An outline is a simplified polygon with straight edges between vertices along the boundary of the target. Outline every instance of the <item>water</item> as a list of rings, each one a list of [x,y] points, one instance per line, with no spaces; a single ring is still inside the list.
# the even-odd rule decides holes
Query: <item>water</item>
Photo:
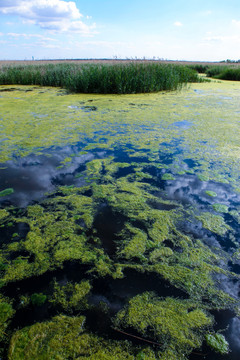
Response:
[[[113,322],[118,313],[127,308],[132,299],[145,292],[154,293],[160,302],[169,297],[181,301],[192,300],[199,309],[208,304],[207,311],[216,319],[211,331],[221,331],[229,342],[231,353],[223,356],[213,352],[203,341],[202,349],[193,349],[188,359],[202,358],[237,360],[240,349],[240,323],[233,306],[229,304],[214,305],[218,292],[213,296],[208,291],[211,286],[231,296],[238,304],[240,293],[239,275],[240,271],[239,244],[240,219],[239,170],[240,166],[237,157],[235,126],[239,119],[237,112],[237,96],[232,94],[231,86],[222,90],[222,95],[215,96],[216,85],[202,84],[196,89],[169,95],[104,96],[72,95],[58,97],[55,90],[44,91],[33,89],[1,89],[4,102],[14,102],[18,96],[26,103],[26,123],[17,129],[22,115],[13,120],[1,102],[3,116],[2,135],[3,145],[0,184],[0,190],[14,188],[14,193],[0,198],[0,208],[9,211],[7,216],[4,212],[0,227],[2,276],[8,284],[2,288],[2,294],[12,300],[16,312],[8,328],[10,333],[38,322],[47,321],[59,312],[78,316],[79,310],[69,307],[69,312],[51,302],[54,292],[54,281],[63,289],[68,284],[79,284],[86,279],[91,285],[91,291],[85,296],[89,306],[81,311],[86,317],[86,330],[113,339],[126,339],[142,347],[145,343],[113,330]],[[47,300],[43,305],[36,307],[29,300],[34,293],[47,294]],[[125,328],[133,334],[158,342],[151,330],[144,334],[135,329]],[[220,114],[216,109],[214,120],[210,117],[210,109],[215,107],[220,97],[225,102]],[[46,102],[49,96],[51,102],[40,111],[39,98]],[[213,276],[205,269],[211,267],[215,284],[204,286]],[[221,128],[219,124],[224,120],[224,125],[228,116],[228,139],[225,128]],[[183,270],[183,277],[191,269],[190,276],[184,280],[176,275]],[[4,127],[6,118],[11,122],[12,129]],[[50,123],[53,131],[46,133]],[[34,126],[38,128],[36,136]]]

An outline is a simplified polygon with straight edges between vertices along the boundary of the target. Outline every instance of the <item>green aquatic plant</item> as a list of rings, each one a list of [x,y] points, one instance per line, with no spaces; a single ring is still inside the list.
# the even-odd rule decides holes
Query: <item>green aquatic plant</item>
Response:
[[[175,180],[175,178],[172,174],[166,173],[164,174],[163,175],[161,179],[164,180]]]
[[[206,337],[206,341],[209,347],[210,347],[216,352],[220,353],[221,355],[228,354],[229,352],[229,345],[227,341],[223,335],[219,333],[214,333],[216,334],[207,334]]]
[[[150,262],[155,263],[160,262],[164,262],[167,258],[172,256],[174,253],[172,249],[164,246],[165,247],[159,248],[158,248],[152,251],[149,257]]]
[[[121,250],[119,253],[120,256],[125,256],[123,257],[127,259],[136,258],[143,258],[143,255],[146,250],[147,244],[147,234],[139,229],[127,223],[122,232],[120,237],[124,239],[121,245]]]
[[[211,197],[216,197],[217,196],[216,192],[207,190],[208,191],[205,191],[206,194]]]
[[[35,293],[31,295],[31,301],[33,305],[39,306],[43,305],[46,301],[47,300],[47,296],[45,294],[39,293]]]
[[[6,335],[6,330],[9,324],[10,320],[13,316],[15,312],[10,302],[9,303],[9,299],[5,298],[1,295],[0,296],[0,341],[3,341],[5,338],[7,334]],[[1,351],[0,349],[0,353],[1,355]]]
[[[192,349],[200,347],[203,340],[204,330],[214,323],[212,317],[202,309],[197,308],[191,301],[169,298],[161,299],[157,297],[152,293],[146,292],[132,298],[127,306],[116,315],[115,326],[122,327],[131,327],[144,336],[153,336],[154,341],[156,341],[161,345],[162,353],[174,349],[175,356],[179,355],[180,357],[190,353]]]
[[[12,188],[8,188],[6,189],[5,189],[1,191],[0,192],[0,197],[2,197],[10,195],[13,193],[14,193],[14,189]]]
[[[0,209],[0,221],[7,218],[9,216],[9,212],[5,209]]]
[[[215,211],[218,212],[227,213],[228,211],[228,206],[227,206],[223,204],[213,204],[212,206]]]
[[[228,231],[231,230],[231,227],[225,223],[225,222],[222,216],[218,215],[215,215],[209,212],[202,212],[201,215],[195,217],[199,220],[201,221],[204,228],[209,230],[222,236]]]
[[[199,174],[197,175],[199,180],[202,181],[209,181],[209,176],[208,176],[204,174]]]
[[[74,311],[78,310],[78,311],[87,309],[89,307],[87,297],[89,295],[91,288],[90,282],[86,280],[85,282],[84,280],[79,283],[69,283],[66,285],[60,286],[55,280],[54,287],[54,291],[52,296],[49,301],[55,306],[60,306],[65,312],[70,313],[74,310]]]
[[[63,360],[69,358],[76,360],[80,358],[88,360],[123,360],[121,359],[131,360],[135,360],[134,350],[130,343],[126,341],[120,341],[108,340],[88,332],[85,329],[85,316],[69,317],[63,315],[59,315],[46,322],[37,323],[29,327],[24,328],[15,332],[12,337],[8,353],[8,360],[54,359]],[[142,350],[151,360],[155,360],[154,352],[147,348]]]

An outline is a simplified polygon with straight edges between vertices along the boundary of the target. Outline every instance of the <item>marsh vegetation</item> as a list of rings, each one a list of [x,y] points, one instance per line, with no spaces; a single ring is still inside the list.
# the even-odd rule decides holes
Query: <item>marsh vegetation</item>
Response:
[[[62,87],[74,92],[87,93],[118,94],[137,93],[156,92],[166,90],[175,90],[181,88],[181,86],[190,82],[196,82],[200,81],[196,72],[188,67],[184,66],[167,64],[141,63],[105,64],[74,64],[67,63],[63,64],[57,64],[14,66],[3,66],[0,70],[0,84],[5,85],[17,84],[22,85],[34,85]]]

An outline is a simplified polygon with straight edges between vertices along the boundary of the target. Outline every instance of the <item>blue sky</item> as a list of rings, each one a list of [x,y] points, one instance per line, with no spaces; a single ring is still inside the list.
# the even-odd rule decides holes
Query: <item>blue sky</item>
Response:
[[[0,59],[5,60],[14,59],[25,60],[35,59],[114,58],[148,58],[180,60],[218,61],[228,59],[240,60],[240,0],[192,0],[188,2],[180,0],[60,0],[0,0]]]

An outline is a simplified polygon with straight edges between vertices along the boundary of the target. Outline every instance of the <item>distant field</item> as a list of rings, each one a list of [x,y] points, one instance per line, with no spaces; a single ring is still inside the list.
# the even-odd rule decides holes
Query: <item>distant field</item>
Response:
[[[163,60],[157,60],[125,59],[127,60],[113,59],[67,59],[65,60],[0,60],[0,67],[6,65],[38,65],[52,63],[50,64],[65,63],[78,63],[107,64],[127,63],[132,62],[144,63],[148,62],[168,64],[191,65],[201,65],[214,66],[219,65],[224,66],[228,65],[229,66],[240,66],[240,63],[227,63],[215,62],[193,61],[185,61]]]

